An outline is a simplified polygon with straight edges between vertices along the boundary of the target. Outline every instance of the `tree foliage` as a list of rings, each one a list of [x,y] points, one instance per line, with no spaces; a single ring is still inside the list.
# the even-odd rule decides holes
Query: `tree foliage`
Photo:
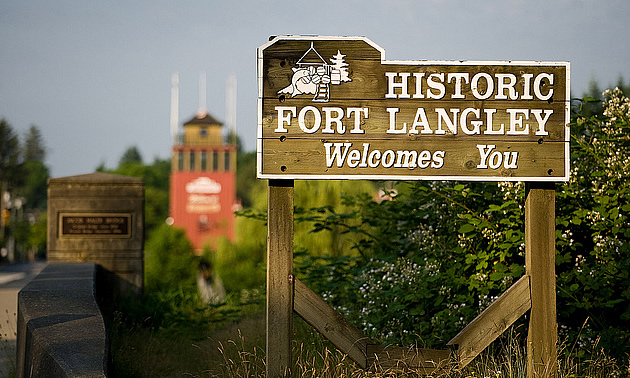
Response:
[[[561,332],[576,337],[576,331],[589,319],[579,336],[580,343],[587,343],[600,337],[603,345],[616,354],[630,353],[630,258],[630,148],[630,102],[619,89],[604,91],[603,114],[586,117],[578,111],[573,120],[572,169],[570,181],[558,189],[557,224],[557,256],[558,312]]]
[[[162,291],[175,291],[181,288],[190,289],[195,286],[197,270],[197,265],[192,244],[186,236],[185,230],[163,224],[150,235],[145,250],[145,283],[147,290]]]
[[[407,344],[417,342],[429,346],[442,346],[524,273],[524,183],[400,182],[395,188],[398,194],[389,201],[377,201],[367,195],[344,198],[345,209],[324,207],[315,209],[300,219],[309,222],[314,231],[339,229],[357,235],[352,247],[360,252],[357,258],[297,258],[298,273],[316,290],[373,338],[386,342]],[[630,352],[630,219],[630,102],[619,90],[605,92],[602,113],[596,115],[590,105],[594,98],[585,98],[574,112],[571,123],[572,145],[572,172],[569,182],[556,185],[556,258],[558,317],[560,333],[565,341],[583,346],[592,344],[597,340],[611,355],[622,356]]]
[[[23,157],[24,161],[33,161],[44,162],[46,155],[46,148],[44,144],[43,137],[39,129],[35,126],[31,125],[26,134],[25,139],[23,151]]]
[[[20,143],[20,138],[5,119],[0,119],[0,195],[3,199],[2,207],[4,224],[0,228],[0,245],[4,247],[5,242],[13,237],[15,249],[13,255],[17,259],[24,258],[26,253],[37,254],[43,254],[45,249],[45,233],[42,241],[42,233],[35,230],[34,225],[41,224],[42,216],[45,222],[45,211],[47,204],[47,181],[50,174],[45,162],[46,149],[39,129],[32,125],[24,136],[24,144]]]
[[[121,156],[119,166],[115,169],[108,169],[103,166],[96,169],[100,171],[127,176],[143,178],[145,187],[145,235],[149,235],[153,230],[157,228],[165,222],[169,213],[169,196],[170,160],[156,158],[151,164],[143,164],[140,153],[136,147],[131,147]]]
[[[3,183],[5,186],[13,183],[18,177],[20,161],[20,150],[18,137],[5,119],[0,119],[0,183]],[[7,190],[6,186],[3,190]]]
[[[126,165],[141,164],[143,163],[143,159],[141,154],[137,146],[131,146],[122,154],[119,160],[118,164],[118,168],[121,168]]]

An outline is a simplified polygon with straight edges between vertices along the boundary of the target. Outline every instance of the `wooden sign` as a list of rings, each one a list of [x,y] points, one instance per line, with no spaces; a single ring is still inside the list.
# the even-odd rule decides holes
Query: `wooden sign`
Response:
[[[567,181],[569,176],[569,62],[397,61],[386,61],[383,49],[364,37],[318,37],[284,36],[275,38],[258,49],[258,130],[257,143],[258,163],[257,176],[263,179],[349,179],[523,181]]]

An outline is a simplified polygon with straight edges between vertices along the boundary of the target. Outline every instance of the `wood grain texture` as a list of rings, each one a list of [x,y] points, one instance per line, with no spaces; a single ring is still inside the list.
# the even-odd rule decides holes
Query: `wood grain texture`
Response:
[[[361,176],[372,176],[376,178],[409,179],[416,177],[433,177],[438,180],[450,176],[475,177],[481,180],[496,178],[509,179],[533,177],[560,177],[566,173],[562,155],[564,148],[563,143],[549,143],[543,148],[536,142],[513,141],[509,143],[493,141],[494,150],[503,153],[518,152],[518,170],[505,168],[503,164],[496,169],[477,169],[480,154],[477,148],[471,149],[469,144],[465,141],[434,138],[421,138],[399,141],[395,147],[387,141],[376,139],[367,139],[362,142],[353,142],[347,151],[358,150],[361,155],[360,165],[366,151],[368,156],[365,162],[377,162],[384,159],[383,154],[388,150],[393,151],[395,158],[390,167],[383,166],[388,161],[383,161],[375,168],[358,166],[351,169],[346,158],[346,163],[339,167],[335,158],[331,166],[327,166],[324,143],[348,143],[346,139],[329,138],[320,140],[301,139],[296,142],[301,146],[298,152],[282,149],[286,142],[292,141],[288,138],[284,141],[277,139],[266,140],[266,149],[263,153],[263,171],[275,174],[285,174],[303,178],[309,175],[328,176],[341,179],[364,178]],[[432,155],[439,151],[443,151],[443,167],[436,169],[430,165],[424,169],[419,166],[418,158],[414,159],[415,167],[411,168],[412,164],[406,164],[404,159],[400,161],[401,166],[397,168],[399,151],[410,151],[418,156],[426,150]],[[370,154],[376,150],[380,151],[380,159],[377,154],[370,160]],[[370,144],[367,151],[364,143]]]
[[[384,61],[384,50],[362,38],[315,37],[311,39],[287,37],[279,38],[259,49],[259,140],[259,178],[304,178],[445,179],[475,179],[512,180],[540,178],[544,181],[564,181],[568,176],[568,151],[569,63],[520,62],[412,61]],[[366,167],[361,169],[326,167],[324,146],[324,142],[349,142],[359,147],[364,143],[372,143],[383,151],[407,149],[411,144],[446,150],[445,167],[437,172],[415,169],[399,170]],[[295,91],[288,93],[282,91],[296,82],[295,69],[307,67],[302,64],[309,53],[312,57],[310,66],[331,69],[341,53],[350,80],[326,86],[327,100],[315,101],[317,95]],[[521,163],[514,171],[470,169],[471,161],[476,167],[480,160],[478,144],[503,146],[501,152],[518,150]],[[432,134],[416,134],[412,131],[419,109],[423,110]],[[537,135],[539,124],[533,112],[551,112],[545,122],[546,133]],[[392,112],[387,110],[396,108],[395,129],[407,131],[398,134],[388,133],[392,126]],[[511,124],[524,135],[507,135]],[[486,129],[505,130],[501,135],[484,134]],[[464,129],[474,130],[478,122],[481,132],[469,136]],[[367,109],[366,114],[351,113],[351,109]],[[473,82],[473,76],[483,74],[486,79]],[[407,84],[405,88],[390,89],[403,81]],[[455,151],[462,151],[466,159],[459,159]],[[388,73],[397,75],[393,82],[387,77]],[[331,129],[330,119],[339,118]],[[436,135],[438,131],[448,131],[443,135]],[[512,113],[518,108],[525,113]],[[513,74],[514,80],[504,78]],[[453,126],[447,130],[447,121]],[[484,96],[486,90],[493,95]],[[545,78],[536,82],[539,75]],[[492,113],[490,119],[485,111]],[[300,117],[300,112],[308,107]]]
[[[267,254],[267,322],[266,362],[267,377],[279,377],[290,376],[292,339],[293,288],[292,279],[293,255],[293,199],[294,194],[293,181],[289,180],[270,180],[268,188],[268,221]]]
[[[530,277],[531,295],[531,307],[527,346],[528,377],[556,377],[557,345],[556,294],[555,259],[555,185],[535,182],[526,184],[525,220],[526,272]]]
[[[318,331],[342,352],[346,354],[364,370],[367,366],[367,346],[374,343],[316,294],[300,281],[295,278],[294,311],[309,324]]]
[[[487,347],[511,325],[531,308],[529,276],[524,276],[515,283],[487,308],[452,339],[446,345],[457,346],[457,353],[460,366],[463,367],[468,364]]]

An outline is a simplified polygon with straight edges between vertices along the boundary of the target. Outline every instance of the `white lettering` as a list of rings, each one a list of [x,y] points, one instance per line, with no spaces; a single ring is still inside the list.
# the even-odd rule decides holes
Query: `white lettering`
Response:
[[[462,79],[467,83],[469,83],[469,73],[449,73],[447,76],[447,82],[450,83],[454,77],[455,83],[454,92],[451,96],[451,98],[456,99],[463,99],[466,97],[462,93]]]
[[[535,98],[542,100],[550,100],[553,95],[554,74],[548,73],[541,73],[537,74],[521,72],[518,75],[514,73],[498,73],[478,72],[473,75],[471,72],[434,72],[433,73],[423,72],[386,72],[387,84],[387,91],[384,98],[391,99],[442,99],[448,94],[451,99],[466,99],[468,91],[478,100],[484,100],[493,97],[498,100],[531,100]],[[414,91],[412,97],[410,91]]]
[[[383,167],[388,168],[392,166],[394,164],[396,156],[395,152],[391,150],[387,150],[383,153],[381,163]]]
[[[394,166],[396,168],[400,168],[402,167],[411,169],[416,167],[416,162],[418,153],[414,150],[412,151],[397,151],[397,160]]]
[[[273,131],[276,132],[285,133],[289,131],[284,127],[285,121],[287,125],[291,125],[291,116],[295,117],[296,113],[296,107],[276,106],[275,109],[278,114],[278,121],[277,128]],[[291,112],[287,115],[284,115],[286,111]]]
[[[496,169],[501,166],[502,160],[502,155],[499,151],[495,151],[490,155],[489,162],[489,167],[492,169]]]
[[[537,98],[541,100],[549,100],[553,95],[554,90],[551,87],[547,95],[543,95],[541,91],[543,85],[545,84],[541,81],[545,78],[549,81],[549,85],[552,86],[554,83],[554,74],[542,73],[537,75],[534,81],[534,92]]]
[[[436,169],[441,168],[444,164],[445,151],[436,151],[432,154],[429,150],[424,150],[420,152],[413,150],[386,150],[384,153],[377,149],[370,151],[370,143],[362,143],[363,149],[352,149],[353,144],[349,142],[342,143],[340,142],[333,143],[325,142],[324,145],[326,157],[326,164],[328,168],[335,166],[341,169],[345,164],[349,168],[377,168],[380,166],[384,168],[402,168],[413,169],[418,168],[425,169],[429,167]]]
[[[407,124],[405,123],[403,124],[403,128],[401,129],[396,129],[396,114],[399,110],[399,108],[388,108],[386,109],[389,114],[390,124],[389,129],[385,132],[388,134],[406,134],[407,130]]]
[[[425,73],[413,73],[413,75],[415,79],[415,93],[412,98],[417,98],[421,99],[425,97],[424,96],[422,92],[422,77],[423,79]]]
[[[336,107],[323,107],[322,109],[324,112],[326,117],[325,126],[321,133],[334,133],[332,126],[333,122],[336,125],[337,133],[341,134],[345,133],[345,126],[341,123],[344,116],[344,112],[342,108]],[[333,111],[337,116],[332,116]]]
[[[515,169],[519,168],[517,166],[518,152],[510,152],[506,151],[505,153],[504,151],[504,167],[507,169]],[[511,160],[510,162],[510,158],[511,156]]]
[[[468,115],[472,113],[479,119],[480,117],[480,113],[479,109],[471,108],[466,108],[462,113],[460,119],[460,126],[462,130],[465,134],[470,135],[480,134],[480,126],[482,125],[482,121],[478,120],[469,122],[475,127],[472,129],[469,128],[467,120]]]
[[[523,80],[524,80],[523,85],[523,94],[520,98],[524,100],[529,100],[533,99],[530,88],[531,86],[531,79],[532,79],[534,75],[532,74],[522,74]]]
[[[431,157],[431,153],[429,151],[425,150],[419,154],[418,158],[418,162],[417,166],[423,169],[427,168],[430,164]]]
[[[502,123],[498,130],[494,130],[493,121],[493,115],[498,110],[494,109],[483,109],[486,114],[486,129],[484,132],[485,135],[503,135],[504,133],[504,126]]]
[[[480,155],[481,161],[479,165],[477,165],[477,169],[487,169],[488,167],[495,170],[499,168],[502,164],[507,169],[517,169],[518,152],[511,152],[507,151],[502,154],[501,152],[497,151],[492,151],[497,147],[494,145],[477,145]]]
[[[485,73],[478,73],[473,76],[471,83],[471,90],[474,97],[481,100],[488,99],[492,94],[494,90],[494,82],[492,78],[489,74]],[[486,92],[482,95],[479,91],[479,79],[481,78],[485,79],[486,83]]]
[[[427,89],[427,98],[440,99],[444,97],[445,93],[445,87],[443,83],[444,79],[444,73],[437,74],[431,74],[427,79],[427,85],[429,88],[437,90],[439,92],[435,95],[431,90]],[[440,81],[434,81],[437,77]]]
[[[424,108],[418,108],[416,113],[412,127],[408,134],[417,134],[419,133],[417,129],[418,125],[422,127],[421,134],[431,134],[433,133],[428,122]]]
[[[497,99],[508,99],[508,96],[505,95],[505,90],[508,90],[510,100],[514,100],[518,99],[518,94],[514,87],[517,81],[515,74],[494,74],[497,78],[497,93],[495,97]],[[505,81],[508,79],[508,82]]]
[[[433,155],[433,160],[431,164],[431,168],[439,169],[443,166],[445,153],[444,151],[436,151]]]
[[[385,96],[385,98],[410,98],[408,91],[408,79],[411,74],[410,73],[406,73],[386,72],[385,75],[388,79],[388,92]],[[396,87],[401,89],[401,94],[396,96],[395,92]],[[394,78],[401,76],[401,82],[396,82]]]
[[[476,168],[481,169],[487,169],[488,167],[487,163],[487,159],[490,154],[490,152],[497,146],[493,145],[477,145],[476,147],[478,148],[480,155],[481,161],[479,165],[478,164]]]
[[[352,134],[363,134],[366,132],[361,129],[361,114],[363,114],[363,117],[367,119],[368,117],[368,108],[352,108],[352,107],[347,109],[347,117],[350,118],[354,112],[354,128],[349,132]]]
[[[531,110],[531,112],[535,117],[538,123],[538,129],[535,134],[535,135],[540,136],[545,136],[549,135],[545,128],[546,123],[553,112],[553,110],[544,110],[545,117],[543,119],[540,114],[544,111],[540,109],[533,109],[535,110]]]
[[[361,153],[359,150],[355,149],[356,150],[351,150],[348,156],[347,161],[348,167],[352,168],[356,168],[358,166],[361,159]]]
[[[323,143],[326,151],[326,164],[328,168],[332,167],[334,161],[336,160],[337,167],[342,167],[346,158],[349,149],[352,145],[352,143]],[[331,147],[334,146],[334,150],[331,154]]]
[[[529,109],[505,109],[510,116],[510,122],[508,130],[506,131],[506,135],[529,135],[529,124],[525,123],[523,126],[523,118],[528,121],[529,117]],[[518,112],[522,114],[521,116],[518,116]]]
[[[361,163],[359,166],[361,168],[365,168],[369,165],[367,165],[367,161],[369,146],[370,146],[369,143],[363,143],[363,151]]]
[[[370,154],[368,160],[369,167],[373,168],[377,168],[380,163],[380,159],[382,155],[380,151],[378,150],[373,150]]]
[[[451,120],[446,112],[446,110],[442,108],[436,108],[435,110],[438,115],[438,128],[434,133],[441,135],[446,134],[446,129],[445,131],[442,127],[443,120],[449,130],[453,135],[457,134],[457,115],[460,109],[451,109],[451,113],[453,113],[453,119]]]
[[[316,107],[312,106],[306,106],[300,110],[298,117],[298,124],[300,128],[303,132],[311,134],[317,132],[321,125],[321,115],[319,111]],[[306,125],[306,113],[310,111],[313,113],[313,125],[310,129]]]

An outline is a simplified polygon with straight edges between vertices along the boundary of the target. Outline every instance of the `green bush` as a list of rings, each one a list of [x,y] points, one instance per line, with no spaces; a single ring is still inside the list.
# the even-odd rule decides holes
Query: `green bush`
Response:
[[[524,184],[518,183],[400,182],[395,188],[398,193],[391,201],[376,201],[368,195],[353,196],[344,198],[345,211],[329,207],[314,208],[297,220],[309,222],[314,232],[336,229],[354,234],[353,247],[360,253],[358,260],[331,260],[296,258],[305,273],[318,273],[311,277],[311,286],[371,336],[388,342],[405,343],[420,339],[427,346],[442,346],[524,273]],[[561,338],[582,347],[596,342],[613,356],[622,357],[630,352],[630,222],[627,214],[630,208],[630,101],[618,90],[606,92],[602,115],[584,114],[578,107],[571,120],[572,168],[570,181],[556,185],[556,258],[558,317]],[[320,273],[328,268],[328,275]],[[341,270],[349,274],[338,275]]]
[[[578,111],[571,125],[573,133],[572,156],[572,169],[570,181],[559,188],[557,212],[557,255],[558,315],[561,333],[577,340],[580,345],[588,344],[599,338],[599,344],[615,356],[622,356],[630,352],[630,219],[628,215],[630,211],[630,101],[619,89],[604,92],[603,115],[585,116]]]
[[[185,230],[163,224],[152,232],[145,247],[145,286],[148,291],[165,291],[178,290],[181,288],[191,290],[195,288],[198,265],[192,244],[186,236]]]
[[[217,249],[216,253],[209,253],[210,259],[219,276],[223,282],[226,292],[231,293],[239,293],[244,290],[259,289],[263,287],[265,283],[266,271],[266,256],[264,243],[260,242],[258,246],[244,246],[241,244],[234,244],[222,238]]]

